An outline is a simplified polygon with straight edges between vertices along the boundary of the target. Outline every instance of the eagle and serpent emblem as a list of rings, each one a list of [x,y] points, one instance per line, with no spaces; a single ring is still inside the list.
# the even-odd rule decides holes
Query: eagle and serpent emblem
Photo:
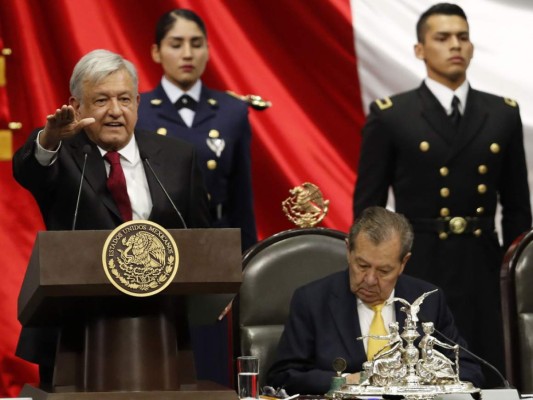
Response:
[[[322,221],[328,213],[329,204],[329,200],[324,200],[322,193],[317,185],[306,182],[289,190],[291,196],[286,199],[282,202],[282,208],[288,219],[300,228],[306,228],[313,227]]]
[[[170,234],[161,226],[150,221],[137,220],[127,222],[116,228],[108,237],[103,248],[102,259],[104,270],[111,283],[119,290],[129,295],[140,297],[151,296],[164,290],[172,281],[178,269],[179,257],[177,246]]]

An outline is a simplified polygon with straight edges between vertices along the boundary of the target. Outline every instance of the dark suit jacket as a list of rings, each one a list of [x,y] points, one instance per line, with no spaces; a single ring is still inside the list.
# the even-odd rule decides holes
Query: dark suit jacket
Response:
[[[519,109],[515,102],[470,88],[465,109],[458,132],[455,132],[442,106],[423,83],[418,89],[391,97],[389,107],[379,100],[373,103],[362,133],[363,137],[354,200],[354,216],[359,215],[367,206],[386,206],[389,186],[393,189],[396,211],[405,215],[414,224],[415,236],[412,256],[406,267],[406,273],[434,283],[443,289],[462,335],[471,345],[473,351],[503,368],[501,329],[499,298],[499,273],[503,252],[494,229],[494,219],[498,199],[502,207],[504,249],[516,238],[531,227],[530,195],[528,186],[522,127]],[[420,227],[416,221],[424,220],[434,221],[448,211],[449,216],[478,217],[485,221],[479,238],[471,231],[462,235],[450,235],[446,240],[440,239],[437,232]],[[472,290],[472,276],[476,279],[476,290]]]
[[[522,127],[518,106],[507,99],[472,89],[469,90],[466,107],[458,133],[454,132],[450,121],[441,105],[423,83],[418,89],[391,97],[392,107],[381,110],[376,101],[372,103],[367,122],[363,130],[363,140],[354,200],[354,216],[358,215],[368,206],[386,204],[389,185],[394,189],[396,210],[410,218],[438,218],[443,207],[449,208],[450,215],[494,217],[499,194],[502,206],[504,243],[506,248],[517,237],[531,226],[531,213]],[[448,188],[450,194],[445,198],[439,192],[442,187]],[[486,184],[487,190],[483,194],[478,191],[478,184]],[[449,173],[445,176],[440,174],[440,167],[448,167]],[[426,151],[421,151],[420,144],[425,141],[430,146]],[[499,144],[498,152],[491,151],[491,144]],[[479,165],[485,165],[488,170],[484,173],[480,172]],[[483,212],[475,213],[482,206]]]
[[[15,179],[32,193],[39,206],[45,223],[48,230],[71,230],[83,162],[83,148],[87,143],[92,147],[88,156],[76,227],[79,230],[110,230],[123,223],[118,210],[106,186],[106,174],[104,162],[95,144],[91,142],[83,131],[71,139],[63,141],[54,165],[42,167],[34,157],[36,130],[30,136],[25,144],[15,154],[13,160],[13,170]],[[207,205],[207,196],[196,160],[194,148],[190,144],[174,139],[160,137],[151,133],[136,130],[135,137],[140,151],[146,155],[159,178],[180,211],[189,228],[209,227],[209,217]],[[45,365],[53,365],[54,352],[56,337],[56,329],[23,328],[17,350],[17,355],[30,361]],[[149,220],[157,223],[168,229],[183,228],[181,221],[152,174],[145,165],[146,175],[153,204]]]
[[[257,241],[251,178],[251,129],[248,118],[248,106],[243,102],[225,93],[202,86],[202,91],[192,126],[188,128],[162,88],[160,84],[153,91],[142,94],[139,110],[139,118],[137,126],[161,134],[181,139],[193,144],[197,151],[200,166],[210,197],[210,207],[212,214],[216,217],[216,205],[222,205],[222,219],[213,218],[213,227],[233,227],[241,229],[242,249],[245,250]],[[224,140],[224,148],[219,156],[207,145],[215,140],[208,135],[213,128],[219,132],[219,139]]]
[[[328,276],[297,289],[292,298],[289,317],[279,343],[277,360],[270,369],[268,376],[268,383],[275,387],[285,387],[288,393],[315,394],[323,394],[329,390],[331,379],[335,374],[332,367],[333,360],[340,356],[347,361],[347,372],[351,373],[361,371],[366,355],[363,343],[355,339],[361,335],[355,295],[350,291],[348,270]],[[426,298],[422,304],[418,319],[434,322],[436,328],[448,337],[464,346],[465,342],[461,339],[455,326],[451,313],[447,307],[441,290]],[[395,288],[395,296],[403,298],[411,303],[422,294],[437,288],[431,284],[402,274],[399,279]],[[483,380],[479,366],[465,354],[460,363],[460,378],[480,386]],[[395,306],[396,317],[402,331],[406,315],[399,310],[400,306],[396,301]]]
[[[15,179],[24,187],[30,191],[38,203],[45,223],[48,230],[71,230],[72,222],[79,187],[84,156],[83,151],[84,145],[89,144],[92,149],[88,156],[81,196],[76,229],[113,229],[123,222],[117,207],[106,186],[106,175],[104,162],[96,145],[89,140],[85,132],[81,132],[71,139],[63,141],[57,160],[53,165],[46,167],[41,166],[34,157],[35,138],[38,131],[34,131],[22,148],[17,151],[13,159],[13,170]],[[209,227],[209,218],[207,208],[207,197],[193,147],[189,144],[178,140],[160,137],[147,132],[136,130],[135,135],[139,148],[148,158],[151,165],[183,216],[189,228]],[[149,219],[169,229],[183,227],[177,215],[150,170],[144,165],[153,205]]]

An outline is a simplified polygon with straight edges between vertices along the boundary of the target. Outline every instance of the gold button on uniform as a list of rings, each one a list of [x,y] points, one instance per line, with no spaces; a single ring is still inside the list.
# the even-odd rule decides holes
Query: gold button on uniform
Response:
[[[479,174],[483,175],[487,173],[488,171],[488,167],[485,165],[480,165],[479,164],[478,169]]]
[[[448,238],[448,234],[445,232],[440,232],[439,234],[439,238],[442,240],[446,240]]]
[[[440,212],[440,216],[442,217],[446,217],[450,215],[450,210],[447,208],[441,208]]]
[[[217,164],[216,160],[209,160],[208,159],[207,164],[208,169],[212,170],[216,169],[217,165]]]
[[[481,229],[477,229],[473,232],[474,236],[479,237],[481,236],[482,232],[482,230]]]
[[[430,146],[428,142],[426,141],[422,141],[419,146],[420,150],[423,152],[427,152],[429,150]]]
[[[447,188],[445,187],[440,189],[440,193],[441,197],[445,198],[449,196],[450,192],[451,191]]]
[[[165,136],[166,134],[167,136],[167,129],[163,127],[160,128],[156,130],[157,134]]]
[[[478,191],[480,194],[484,194],[487,190],[487,186],[485,184],[482,184],[478,185]]]
[[[490,151],[495,154],[496,154],[500,152],[500,148],[499,144],[496,143],[492,143],[490,146]]]
[[[484,212],[484,207],[478,207],[476,210],[476,214],[478,215],[482,215]]]
[[[214,129],[211,129],[208,134],[210,138],[219,138],[220,134],[218,130]]]
[[[449,169],[446,167],[441,167],[439,171],[441,176],[443,176],[443,177],[448,175],[449,173]]]
[[[22,124],[21,122],[17,122],[13,121],[8,123],[8,128],[12,130],[17,130],[22,128]]]

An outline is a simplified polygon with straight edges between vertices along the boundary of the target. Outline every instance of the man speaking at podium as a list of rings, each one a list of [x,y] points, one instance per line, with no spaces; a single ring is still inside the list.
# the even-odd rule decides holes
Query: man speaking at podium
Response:
[[[14,178],[31,193],[38,202],[47,230],[110,230],[129,220],[143,219],[153,221],[168,229],[209,227],[209,217],[206,192],[193,147],[188,143],[135,129],[139,100],[137,72],[133,64],[117,54],[104,50],[94,50],[80,59],[71,76],[69,105],[63,105],[47,117],[44,128],[33,132],[20,150],[13,157]],[[17,355],[40,366],[41,386],[45,387],[51,383],[57,332],[53,329],[23,328],[17,350]]]

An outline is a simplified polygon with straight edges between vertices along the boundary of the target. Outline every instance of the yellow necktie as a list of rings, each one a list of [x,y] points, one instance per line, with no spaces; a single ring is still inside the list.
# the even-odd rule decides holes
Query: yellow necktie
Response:
[[[372,308],[374,312],[374,316],[370,325],[369,335],[380,336],[384,336],[388,334],[385,328],[384,321],[381,312],[384,306],[384,303],[373,306]],[[387,345],[388,340],[384,339],[375,339],[369,336],[368,340],[367,351],[367,358],[370,362],[372,360],[377,352]]]

